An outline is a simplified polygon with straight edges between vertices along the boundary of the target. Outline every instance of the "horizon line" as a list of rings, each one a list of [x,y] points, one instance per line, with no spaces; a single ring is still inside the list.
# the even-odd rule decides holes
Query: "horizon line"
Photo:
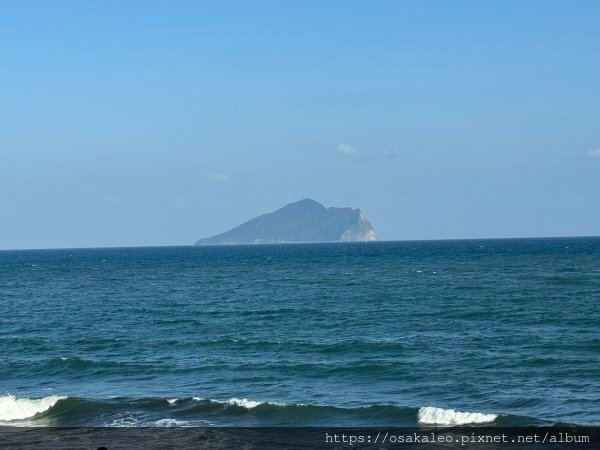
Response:
[[[456,241],[480,241],[503,240],[551,239],[573,239],[600,238],[600,235],[571,235],[569,236],[549,236],[493,237],[469,238],[449,238],[427,239],[397,239],[366,241],[324,241],[302,242],[262,243],[257,244],[251,243],[229,244],[193,244],[157,245],[106,246],[92,247],[85,246],[79,247],[60,247],[0,249],[0,252],[21,251],[44,251],[67,250],[87,250],[110,249],[131,249],[154,248],[206,247],[266,246],[287,245],[302,245],[337,244],[370,244],[400,242],[433,242]]]

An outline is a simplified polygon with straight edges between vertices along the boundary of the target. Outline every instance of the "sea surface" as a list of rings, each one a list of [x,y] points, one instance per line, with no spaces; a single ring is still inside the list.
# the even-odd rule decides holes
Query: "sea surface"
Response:
[[[478,424],[499,425],[600,424],[600,238],[560,238],[552,239],[524,239],[279,245],[0,251],[0,425],[79,426],[281,426],[378,426]]]

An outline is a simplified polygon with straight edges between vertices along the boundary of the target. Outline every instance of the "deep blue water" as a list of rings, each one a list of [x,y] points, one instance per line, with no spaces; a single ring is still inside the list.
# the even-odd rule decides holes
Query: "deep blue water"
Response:
[[[574,238],[245,246],[99,249],[0,252],[0,420],[4,424],[72,425],[410,425],[427,422],[446,423],[461,422],[524,425],[561,423],[600,424],[600,238]]]

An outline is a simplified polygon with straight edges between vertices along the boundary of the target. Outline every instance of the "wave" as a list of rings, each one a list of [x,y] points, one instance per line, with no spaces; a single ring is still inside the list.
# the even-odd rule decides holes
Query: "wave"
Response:
[[[232,405],[239,406],[248,409],[252,409],[260,405],[266,403],[264,402],[256,401],[245,399],[232,398],[228,400],[225,403]]]
[[[25,398],[17,398],[11,394],[0,397],[0,421],[8,421],[6,422],[29,419],[48,410],[57,404],[59,401],[68,398],[65,396],[61,396],[53,395],[37,399]]]
[[[418,422],[423,424],[446,425],[461,425],[472,424],[489,423],[493,422],[498,418],[498,414],[487,414],[475,412],[463,412],[450,409],[446,409],[434,407],[421,407],[418,412]]]
[[[169,418],[163,418],[165,419],[160,419],[153,422],[148,426],[165,427],[183,427],[189,426],[193,425],[189,422],[184,420],[180,420]]]
[[[209,400],[210,402],[217,403],[221,403],[239,407],[247,409],[253,409],[257,407],[262,405],[281,406],[306,406],[302,404],[290,404],[275,402],[266,402],[251,400],[244,398],[241,399],[237,398],[232,398],[225,401],[213,400]]]
[[[0,424],[17,426],[24,423],[30,426],[126,426],[130,427],[199,426],[414,426],[421,424],[426,425],[447,426],[473,424],[491,424],[501,426],[532,426],[546,424],[542,421],[524,416],[504,415],[460,411],[427,406],[419,408],[415,407],[379,404],[350,407],[296,403],[285,403],[233,397],[226,399],[207,399],[199,397],[132,398],[90,399],[52,395],[37,399],[6,396],[0,398]]]

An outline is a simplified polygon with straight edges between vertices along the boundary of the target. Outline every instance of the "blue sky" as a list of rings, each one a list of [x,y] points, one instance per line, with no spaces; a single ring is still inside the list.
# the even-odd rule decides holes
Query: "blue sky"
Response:
[[[4,4],[0,24],[0,248],[33,248],[188,244],[301,198],[311,197],[329,206],[361,207],[373,223],[380,239],[419,239],[583,235],[600,235],[600,59],[599,2],[588,1],[544,2],[540,1],[374,2],[361,1],[227,2],[78,2],[37,2]]]

